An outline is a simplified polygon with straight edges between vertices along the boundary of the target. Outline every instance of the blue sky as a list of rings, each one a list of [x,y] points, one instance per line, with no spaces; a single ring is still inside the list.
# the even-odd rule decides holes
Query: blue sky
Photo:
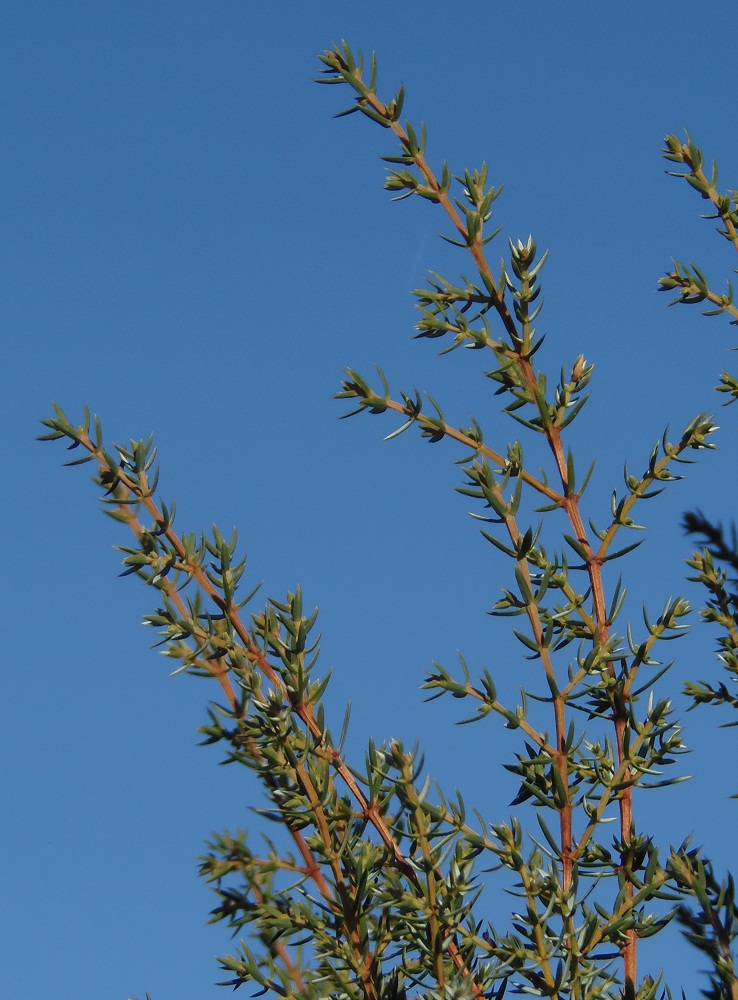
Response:
[[[668,422],[676,435],[694,414],[718,407],[712,388],[734,342],[728,323],[667,306],[653,288],[673,257],[701,262],[718,285],[733,263],[687,186],[665,177],[659,151],[663,134],[688,128],[721,167],[725,186],[738,186],[735,73],[721,34],[733,20],[733,4],[635,4],[467,2],[460,13],[434,0],[424,3],[73,2],[7,1],[0,10],[3,258],[0,271],[6,442],[3,715],[3,995],[21,1000],[121,1000],[130,995],[193,1000],[222,995],[215,957],[231,946],[225,928],[203,926],[214,899],[195,876],[195,859],[212,829],[256,827],[254,786],[195,743],[210,692],[201,681],[170,676],[139,623],[151,596],[130,580],[119,580],[114,544],[127,542],[99,512],[84,470],[62,470],[63,450],[33,441],[53,398],[76,420],[85,401],[100,416],[108,441],[157,435],[164,497],[177,496],[181,530],[237,525],[252,579],[278,598],[301,582],[308,604],[320,604],[324,663],[335,667],[329,701],[337,720],[352,697],[351,752],[360,756],[368,736],[422,741],[429,770],[495,821],[505,819],[514,788],[499,766],[517,747],[496,723],[453,729],[455,704],[422,706],[418,687],[433,658],[450,667],[460,648],[474,671],[486,666],[516,689],[526,669],[504,622],[487,617],[507,568],[467,518],[451,444],[430,447],[411,434],[383,444],[394,423],[377,417],[340,422],[341,404],[331,400],[347,364],[366,374],[379,362],[395,388],[427,388],[456,422],[474,413],[503,445],[515,429],[499,416],[476,352],[438,358],[433,343],[411,341],[415,317],[410,293],[431,267],[452,276],[470,265],[436,238],[441,214],[423,202],[390,203],[379,155],[395,152],[388,134],[357,117],[333,121],[349,94],[315,85],[316,53],[340,38],[379,56],[380,95],[406,83],[408,118],[428,123],[430,161],[460,170],[488,161],[492,181],[506,185],[495,212],[505,237],[534,237],[552,253],[544,272],[543,364],[554,377],[582,351],[596,366],[592,399],[571,435],[582,465],[598,455],[589,513],[602,521],[626,460],[639,469]],[[704,455],[687,479],[642,509],[649,538],[633,560],[629,587],[636,617],[643,601],[657,614],[671,593],[700,594],[682,580],[690,545],[678,529],[681,511],[697,506],[728,519],[737,457],[735,412],[721,411],[720,453]],[[720,864],[729,861],[735,830],[734,774],[735,735],[709,713],[688,715],[686,742],[699,749],[680,767],[701,777],[638,807],[644,825],[705,841]],[[677,647],[672,689],[686,676],[716,676],[712,636],[701,626]],[[694,956],[671,973],[671,984],[697,991]],[[654,947],[650,971],[673,958]]]

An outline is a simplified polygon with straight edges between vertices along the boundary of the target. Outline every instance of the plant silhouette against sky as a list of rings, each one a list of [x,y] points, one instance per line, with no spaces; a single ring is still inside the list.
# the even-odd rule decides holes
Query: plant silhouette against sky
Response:
[[[674,919],[710,963],[709,997],[738,999],[733,947],[738,927],[732,878],[716,874],[708,857],[687,842],[666,848],[639,826],[633,793],[683,780],[672,766],[685,748],[671,701],[657,685],[668,669],[660,648],[685,630],[689,603],[679,596],[644,612],[644,621],[623,623],[625,584],[603,568],[628,556],[642,537],[635,510],[679,478],[681,466],[712,445],[716,425],[706,413],[693,417],[680,436],[645,445],[640,471],[628,470],[605,510],[585,493],[593,466],[581,467],[567,442],[567,427],[582,414],[593,366],[581,354],[565,363],[554,380],[538,369],[541,275],[546,258],[532,237],[508,242],[503,263],[491,263],[489,247],[503,245],[491,217],[501,188],[489,182],[486,165],[454,175],[445,161],[438,172],[425,160],[426,130],[402,123],[403,89],[387,102],[377,96],[375,59],[367,71],[344,42],[321,56],[321,82],[353,90],[353,102],[342,114],[361,113],[393,135],[386,187],[396,198],[420,197],[438,209],[474,277],[448,278],[435,273],[417,297],[419,338],[439,339],[445,353],[462,347],[479,353],[482,374],[521,436],[507,441],[472,417],[467,427],[447,423],[440,402],[414,389],[392,392],[382,371],[370,379],[349,368],[339,394],[354,410],[399,418],[387,437],[415,428],[431,443],[447,438],[460,445],[461,493],[475,501],[482,534],[509,562],[494,614],[511,620],[523,656],[540,667],[539,684],[513,704],[500,699],[492,673],[473,679],[463,659],[454,670],[435,664],[423,686],[431,699],[448,695],[471,703],[469,722],[495,715],[520,737],[514,762],[504,764],[520,783],[510,820],[490,819],[436,788],[422,775],[419,754],[397,741],[368,747],[363,764],[343,755],[349,714],[336,729],[322,707],[329,676],[317,673],[316,612],[305,609],[300,589],[259,609],[238,588],[246,565],[232,537],[177,532],[174,507],[158,499],[153,440],[106,448],[97,417],[73,424],[58,406],[44,438],[65,440],[82,455],[68,464],[93,462],[105,512],[134,536],[121,550],[126,571],[154,588],[159,605],[146,619],[178,670],[214,678],[221,690],[201,731],[204,739],[259,776],[268,802],[261,815],[287,832],[291,847],[237,832],[216,836],[201,861],[201,873],[219,895],[212,919],[223,920],[240,940],[233,953],[219,959],[231,985],[248,984],[269,996],[310,998],[501,997],[505,988],[558,998],[661,996],[669,976],[638,969],[638,941],[658,934]],[[706,545],[689,560],[692,574],[709,592],[703,616],[720,627],[720,659],[730,682],[738,676],[736,537],[697,512],[684,525]],[[726,240],[738,250],[738,205],[735,192],[721,193],[695,142],[667,136],[665,156],[706,201]],[[732,292],[716,293],[698,266],[675,263],[659,284],[678,301],[738,320]],[[738,706],[729,684],[694,680],[685,687],[692,702]],[[490,920],[481,889],[497,879],[514,894],[510,917]],[[544,443],[550,460],[544,470],[526,462],[525,451],[536,438]],[[738,380],[723,372],[718,389],[732,403],[738,395]]]

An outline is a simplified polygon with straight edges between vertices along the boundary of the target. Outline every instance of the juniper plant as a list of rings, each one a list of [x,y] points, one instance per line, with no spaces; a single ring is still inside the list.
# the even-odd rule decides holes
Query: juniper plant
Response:
[[[728,573],[738,571],[738,537],[734,523],[727,536],[720,522],[711,521],[700,511],[685,514],[683,525],[686,531],[707,543],[706,547],[694,553],[688,564],[697,574],[690,579],[702,583],[711,597],[701,613],[703,618],[720,626],[719,658],[733,685],[738,679],[738,627],[736,616],[738,609],[738,581]],[[671,135],[666,137],[665,158],[683,168],[669,171],[672,176],[684,178],[711,206],[711,212],[704,217],[719,220],[718,233],[738,251],[738,191],[718,191],[718,169],[713,161],[708,180],[702,151],[687,133],[686,143]],[[677,292],[671,304],[707,304],[704,316],[728,315],[732,326],[738,325],[738,307],[734,306],[732,284],[727,280],[727,290],[722,293],[715,292],[701,269],[693,264],[687,266],[674,260],[672,270],[659,280],[660,290]],[[738,697],[722,682],[716,687],[705,681],[686,685],[686,691],[696,704],[728,705],[738,709]],[[724,370],[715,391],[727,395],[726,406],[738,399],[738,378]]]
[[[705,413],[695,416],[675,440],[665,435],[644,453],[640,473],[627,470],[606,511],[584,506],[591,467],[582,473],[567,442],[567,429],[584,408],[593,367],[579,354],[551,381],[538,366],[542,268],[547,260],[532,237],[508,242],[505,260],[494,269],[486,250],[500,230],[488,231],[501,188],[490,182],[486,165],[454,175],[445,161],[437,173],[426,159],[426,130],[401,122],[404,92],[384,101],[377,95],[375,59],[368,71],[344,43],[322,54],[321,82],[353,91],[353,102],[342,114],[362,113],[394,136],[386,186],[398,198],[421,197],[447,219],[450,242],[471,259],[473,279],[433,275],[426,288],[414,292],[420,313],[417,336],[443,342],[443,353],[466,347],[486,358],[483,374],[522,436],[487,442],[481,419],[460,427],[447,422],[439,402],[414,390],[394,393],[380,370],[377,384],[349,368],[337,398],[353,403],[352,413],[393,414],[401,419],[388,438],[415,428],[431,443],[447,438],[461,446],[462,494],[475,501],[483,535],[510,563],[494,615],[513,618],[522,655],[539,666],[539,683],[511,705],[501,698],[489,670],[474,680],[462,659],[457,672],[435,663],[423,686],[429,697],[469,699],[473,721],[492,716],[521,736],[516,758],[506,765],[520,783],[512,817],[489,820],[423,778],[418,755],[397,740],[378,745],[370,740],[363,764],[345,759],[348,713],[337,732],[323,710],[328,677],[317,674],[316,612],[305,609],[300,588],[253,611],[255,593],[241,594],[244,561],[233,538],[177,532],[174,507],[158,499],[153,440],[106,447],[97,417],[73,424],[58,406],[43,438],[64,440],[81,455],[67,464],[92,463],[105,512],[134,536],[121,550],[126,571],[156,590],[157,608],[146,618],[177,670],[213,678],[221,690],[201,731],[204,743],[221,745],[225,758],[257,773],[268,801],[261,815],[287,831],[292,849],[259,848],[243,831],[216,836],[201,860],[201,872],[219,896],[213,915],[241,938],[235,952],[220,959],[230,984],[277,997],[385,1000],[406,997],[501,997],[507,986],[526,993],[572,1000],[625,997],[649,1000],[664,991],[660,974],[638,973],[638,943],[679,919],[688,938],[711,962],[709,997],[738,999],[733,946],[738,927],[733,881],[718,878],[709,859],[688,844],[663,848],[638,824],[633,793],[683,780],[673,763],[684,748],[671,701],[655,688],[668,667],[661,659],[662,644],[684,633],[689,606],[682,596],[667,600],[640,623],[622,622],[625,591],[621,578],[608,583],[602,569],[638,546],[636,509],[677,480],[682,463],[712,445],[715,424]],[[704,617],[721,625],[720,651],[724,666],[735,680],[738,598],[721,565],[737,567],[736,541],[695,513],[685,523],[709,544],[689,562],[711,595]],[[712,205],[726,238],[738,249],[738,202],[705,176],[699,148],[668,136],[665,155]],[[710,314],[738,315],[731,293],[714,294],[700,269],[677,264],[660,282],[683,303],[708,302]],[[509,920],[485,913],[484,884],[498,879],[511,886],[516,902]],[[694,702],[738,702],[727,686],[689,685]],[[524,442],[543,441],[549,466],[542,472],[525,461]],[[718,390],[738,397],[738,380],[724,373]]]

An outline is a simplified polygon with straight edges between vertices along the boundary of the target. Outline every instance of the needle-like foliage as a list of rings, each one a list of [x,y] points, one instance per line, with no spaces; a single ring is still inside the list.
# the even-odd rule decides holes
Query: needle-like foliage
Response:
[[[626,469],[605,510],[584,500],[592,465],[581,466],[567,443],[567,427],[582,416],[593,368],[580,353],[552,378],[538,365],[545,256],[532,236],[508,241],[494,266],[488,254],[500,231],[492,222],[502,185],[490,182],[486,165],[454,174],[446,161],[435,171],[426,157],[427,129],[402,120],[404,91],[385,101],[378,96],[375,59],[368,70],[344,42],[321,55],[321,81],[351,92],[352,102],[340,115],[359,113],[382,127],[393,142],[385,187],[398,198],[420,197],[441,217],[472,278],[432,274],[427,287],[416,291],[418,337],[440,341],[443,354],[463,347],[479,353],[481,374],[515,433],[507,441],[480,416],[459,427],[446,420],[441,403],[415,389],[393,392],[381,370],[372,380],[349,368],[337,396],[359,412],[395,416],[388,438],[415,428],[431,443],[447,438],[460,446],[461,493],[474,501],[482,535],[509,563],[493,615],[510,619],[522,655],[538,668],[515,705],[502,699],[490,670],[474,680],[463,658],[455,670],[435,663],[423,686],[430,699],[448,695],[471,704],[465,722],[494,717],[520,737],[513,761],[501,762],[518,781],[512,816],[484,817],[425,778],[419,753],[397,741],[368,747],[363,762],[347,760],[344,750],[349,714],[335,727],[323,708],[328,676],[318,670],[317,612],[304,607],[300,589],[259,606],[239,589],[246,565],[234,537],[177,532],[174,507],[158,498],[153,441],[106,447],[100,425],[88,412],[77,425],[57,406],[44,438],[65,440],[77,456],[69,464],[90,463],[106,513],[130,533],[121,550],[126,571],[154,589],[157,605],[146,619],[177,670],[213,678],[220,690],[201,729],[203,740],[258,775],[266,796],[261,818],[286,830],[290,848],[238,831],[215,836],[201,860],[201,873],[218,894],[212,920],[225,921],[239,942],[220,962],[228,984],[272,997],[396,1000],[406,997],[500,998],[506,989],[565,1000],[625,997],[648,1000],[663,993],[662,973],[638,970],[639,943],[678,919],[688,938],[710,962],[708,998],[738,998],[733,948],[738,926],[732,877],[718,878],[709,859],[686,843],[662,846],[638,822],[633,795],[685,779],[674,763],[685,748],[672,701],[663,691],[663,644],[684,634],[689,607],[685,598],[663,596],[636,621],[624,621],[625,588],[621,578],[607,585],[602,568],[632,552],[642,537],[636,509],[678,480],[683,465],[712,445],[715,423],[700,413],[677,435],[644,447],[638,471]],[[689,562],[710,595],[703,616],[721,627],[720,658],[732,681],[738,676],[737,538],[694,513],[684,523],[707,543]],[[738,249],[738,203],[735,192],[718,193],[716,169],[707,178],[699,148],[669,135],[664,155],[713,208],[723,236]],[[698,266],[677,264],[659,283],[682,303],[708,303],[707,314],[738,316],[731,291],[715,294]],[[488,914],[482,888],[496,879],[513,890],[510,916]],[[730,687],[700,682],[686,688],[694,702],[738,704]],[[525,461],[526,441],[543,441],[549,464],[541,470]],[[718,390],[738,398],[738,380],[724,372]]]

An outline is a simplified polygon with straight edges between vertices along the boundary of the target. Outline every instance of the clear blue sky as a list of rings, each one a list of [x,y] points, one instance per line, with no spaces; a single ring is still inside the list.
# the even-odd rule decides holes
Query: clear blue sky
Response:
[[[210,689],[198,680],[171,677],[139,623],[152,596],[132,580],[119,580],[114,544],[128,541],[99,511],[84,470],[62,470],[63,450],[33,442],[54,398],[76,419],[86,401],[99,415],[109,440],[157,435],[165,497],[177,496],[181,530],[238,525],[253,579],[278,598],[300,581],[310,604],[320,604],[325,664],[335,667],[330,702],[338,721],[348,696],[354,701],[350,750],[360,756],[368,735],[422,740],[429,770],[496,821],[505,819],[514,788],[496,762],[510,759],[517,744],[497,723],[453,729],[454,703],[422,706],[418,687],[433,658],[450,667],[460,647],[474,670],[486,665],[514,687],[528,675],[505,623],[487,617],[506,569],[466,516],[451,445],[430,447],[411,434],[383,444],[394,423],[377,417],[338,422],[342,406],[331,399],[347,364],[367,373],[380,362],[395,388],[427,388],[462,423],[472,411],[502,445],[515,430],[500,418],[473,351],[438,359],[434,344],[410,340],[415,320],[410,292],[432,267],[452,275],[470,266],[436,238],[441,214],[423,202],[389,203],[378,156],[394,151],[389,135],[358,117],[333,121],[349,94],[315,85],[316,53],[342,37],[379,57],[381,95],[405,81],[408,117],[428,124],[430,161],[458,170],[488,161],[493,181],[507,184],[495,214],[511,238],[533,236],[552,253],[542,276],[546,304],[538,328],[549,336],[540,360],[554,377],[581,352],[597,364],[592,399],[573,437],[583,461],[599,455],[589,513],[602,522],[626,459],[639,471],[667,422],[677,435],[690,416],[718,405],[711,390],[735,340],[727,323],[667,305],[653,290],[672,257],[700,260],[717,282],[733,264],[686,185],[666,178],[658,151],[663,134],[687,127],[721,165],[726,185],[738,186],[735,64],[725,47],[735,15],[733,3],[497,3],[375,3],[122,2],[6,0],[0,11],[3,403],[5,428],[2,719],[2,996],[19,1000],[122,1000],[129,995],[198,1000],[223,995],[214,958],[231,947],[225,928],[202,926],[215,900],[195,875],[195,858],[212,829],[257,825],[253,785],[195,744]],[[679,589],[700,597],[682,578],[689,545],[678,529],[681,510],[698,505],[726,519],[735,511],[736,410],[721,411],[720,455],[705,455],[686,480],[641,512],[651,530],[629,581],[635,614],[644,600],[654,614]],[[679,765],[703,778],[637,807],[676,840],[693,829],[723,864],[730,858],[736,827],[735,731],[716,731],[717,715],[691,713],[685,740],[704,749]],[[698,625],[694,636],[670,648],[679,658],[673,677],[716,675],[709,631]],[[669,980],[696,993],[694,955]],[[653,951],[652,972],[675,954]]]

